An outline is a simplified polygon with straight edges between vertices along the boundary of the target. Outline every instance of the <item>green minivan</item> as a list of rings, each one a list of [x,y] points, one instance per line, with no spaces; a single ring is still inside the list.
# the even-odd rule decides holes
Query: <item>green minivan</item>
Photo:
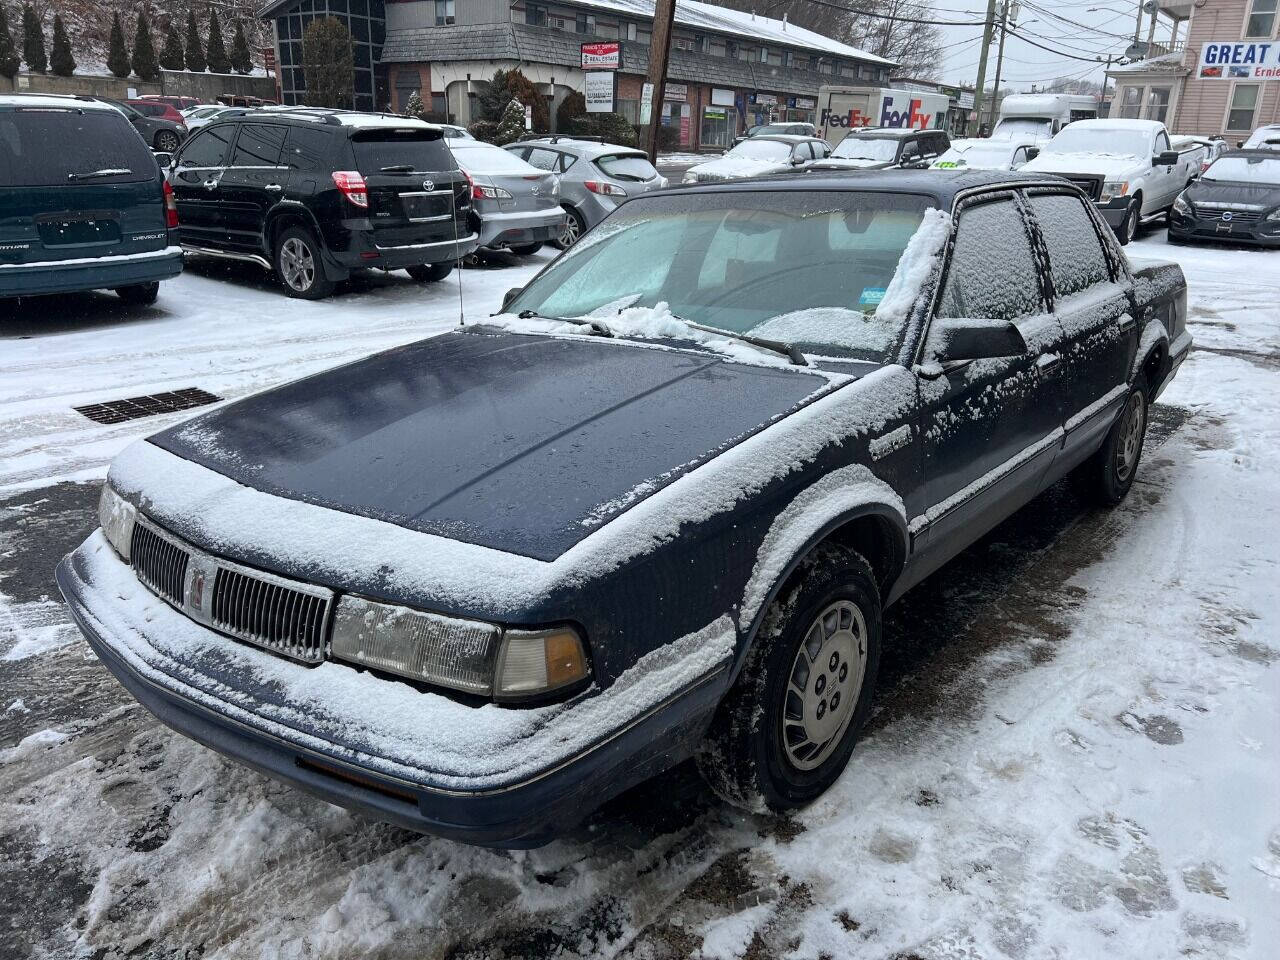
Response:
[[[177,207],[157,160],[125,116],[111,105],[83,97],[48,95],[1,95],[0,100],[0,298],[6,298],[110,288],[131,304],[150,304],[157,298],[159,282],[182,272],[182,253],[169,233],[177,226]]]

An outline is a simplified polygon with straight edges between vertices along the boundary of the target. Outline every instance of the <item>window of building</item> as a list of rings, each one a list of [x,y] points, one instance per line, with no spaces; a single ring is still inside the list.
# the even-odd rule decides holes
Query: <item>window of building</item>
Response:
[[[726,41],[725,54],[728,58],[737,58],[739,54],[739,48],[737,42],[729,40],[731,41]]]
[[[1146,102],[1145,119],[1165,122],[1168,113],[1171,93],[1171,86],[1153,86],[1148,89]]]
[[[676,50],[691,52],[696,48],[693,40],[689,38],[678,37],[673,40],[673,45]]]
[[[877,73],[877,80],[881,82],[888,82],[889,78],[889,72],[887,68],[880,68]]]
[[[1118,117],[1124,119],[1139,119],[1142,105],[1143,87],[1128,86],[1123,88],[1120,97]]]
[[[628,22],[626,25],[626,39],[633,41],[637,40],[638,32],[638,28],[637,24]]]
[[[435,26],[453,25],[455,22],[455,0],[435,0]]]
[[[1277,9],[1277,0],[1252,0],[1245,26],[1244,38],[1268,39],[1272,37],[1274,32]]]
[[[860,65],[858,69],[859,78],[865,80],[875,80],[875,68],[868,65]]]
[[[1227,118],[1226,129],[1230,131],[1252,131],[1258,100],[1259,84],[1237,84],[1232,92]]]
[[[769,53],[767,48],[761,47],[759,51],[759,61],[762,63],[768,63],[769,59]]]
[[[526,25],[543,26],[546,24],[547,12],[545,7],[535,4],[527,4],[525,14],[525,21]]]
[[[708,52],[708,42],[707,37],[703,34],[694,34],[694,48],[697,52],[704,53]]]
[[[595,16],[584,13],[578,13],[576,17],[576,32],[586,34],[595,34]]]

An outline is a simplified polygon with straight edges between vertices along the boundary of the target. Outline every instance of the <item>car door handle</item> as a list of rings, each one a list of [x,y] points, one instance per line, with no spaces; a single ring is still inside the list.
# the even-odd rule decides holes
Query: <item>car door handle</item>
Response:
[[[203,189],[210,190],[216,189],[218,185],[218,181],[214,179],[209,179],[202,182]]]
[[[1037,369],[1043,373],[1050,373],[1058,367],[1061,359],[1059,355],[1052,353],[1046,353],[1039,356],[1036,361]]]
[[[265,190],[273,192],[278,192],[282,190],[282,185],[275,183],[269,183],[264,186]]]

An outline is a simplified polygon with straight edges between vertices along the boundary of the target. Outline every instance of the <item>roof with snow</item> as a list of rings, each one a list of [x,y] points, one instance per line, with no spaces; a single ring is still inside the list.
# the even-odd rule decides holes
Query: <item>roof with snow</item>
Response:
[[[1113,66],[1106,70],[1107,75],[1156,72],[1161,73],[1173,73],[1186,72],[1188,68],[1183,64],[1183,51],[1176,51],[1122,65]]]
[[[99,110],[116,110],[114,106],[106,102],[73,95],[45,94],[0,94],[0,105],[31,108],[53,108]]]

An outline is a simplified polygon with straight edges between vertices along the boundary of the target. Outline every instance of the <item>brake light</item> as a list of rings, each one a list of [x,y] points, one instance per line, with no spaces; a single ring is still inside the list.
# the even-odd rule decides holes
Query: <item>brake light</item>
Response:
[[[601,181],[588,180],[584,182],[584,186],[590,191],[597,194],[616,197],[623,197],[627,196],[626,191],[620,187],[610,183]]]
[[[357,207],[362,208],[367,208],[369,204],[367,188],[363,175],[356,171],[334,171],[331,175],[334,184],[347,200]]]
[[[179,227],[179,219],[173,189],[167,179],[163,183],[163,195],[166,218],[166,225],[168,229],[173,229]]]
[[[475,184],[473,180],[472,189],[472,197],[475,199],[513,199],[512,193],[504,189],[490,185]]]

